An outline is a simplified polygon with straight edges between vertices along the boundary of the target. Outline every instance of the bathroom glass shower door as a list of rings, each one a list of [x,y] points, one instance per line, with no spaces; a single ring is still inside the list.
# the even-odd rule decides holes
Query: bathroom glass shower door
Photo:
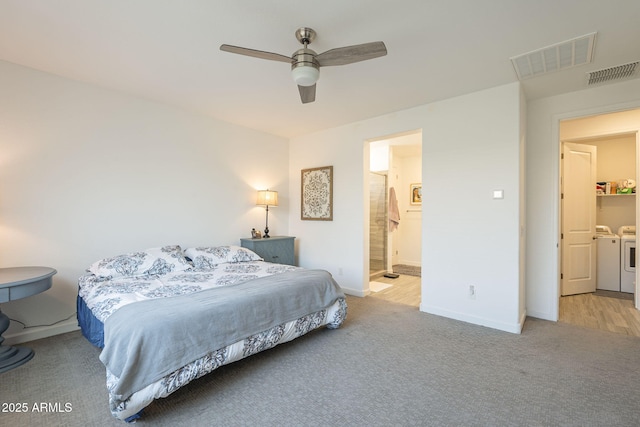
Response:
[[[369,259],[370,263],[370,276],[380,273],[386,272],[387,264],[388,222],[388,207],[387,175],[371,172],[370,177],[370,242],[369,249],[370,255]]]

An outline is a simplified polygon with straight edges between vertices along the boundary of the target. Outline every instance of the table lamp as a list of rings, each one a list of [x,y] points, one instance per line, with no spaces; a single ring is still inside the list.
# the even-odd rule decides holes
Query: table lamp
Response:
[[[266,208],[266,224],[263,237],[265,238],[269,238],[268,218],[269,206],[278,206],[278,195],[277,191],[272,191],[268,190],[259,190],[257,193],[257,200],[256,205],[265,206]]]

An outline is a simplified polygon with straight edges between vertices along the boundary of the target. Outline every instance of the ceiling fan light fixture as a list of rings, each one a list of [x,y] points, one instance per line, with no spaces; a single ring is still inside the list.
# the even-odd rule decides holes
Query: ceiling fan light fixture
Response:
[[[307,66],[298,66],[293,68],[291,72],[294,82],[299,86],[313,86],[318,81],[319,77],[319,69],[313,66],[305,65]]]
[[[381,41],[367,43],[331,49],[319,55],[307,46],[316,38],[316,33],[312,28],[302,27],[295,32],[296,37],[303,47],[295,52],[289,57],[281,54],[224,44],[220,45],[220,50],[232,53],[291,64],[291,72],[292,78],[298,87],[300,98],[303,104],[315,101],[316,84],[319,79],[319,67],[344,65],[385,56],[387,52],[385,44]]]

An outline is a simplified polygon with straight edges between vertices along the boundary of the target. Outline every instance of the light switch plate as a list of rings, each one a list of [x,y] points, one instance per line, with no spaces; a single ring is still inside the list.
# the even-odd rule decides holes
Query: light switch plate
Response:
[[[503,199],[504,197],[504,190],[493,190],[493,199]]]

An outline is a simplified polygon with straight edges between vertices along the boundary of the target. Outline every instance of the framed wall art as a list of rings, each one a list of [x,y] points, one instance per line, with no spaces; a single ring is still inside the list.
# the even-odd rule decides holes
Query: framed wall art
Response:
[[[414,184],[410,184],[410,204],[413,205],[422,205],[422,187],[421,183],[412,183]]]
[[[332,199],[333,187],[333,166],[327,166],[301,170],[301,220],[310,220],[333,221],[333,203]]]

